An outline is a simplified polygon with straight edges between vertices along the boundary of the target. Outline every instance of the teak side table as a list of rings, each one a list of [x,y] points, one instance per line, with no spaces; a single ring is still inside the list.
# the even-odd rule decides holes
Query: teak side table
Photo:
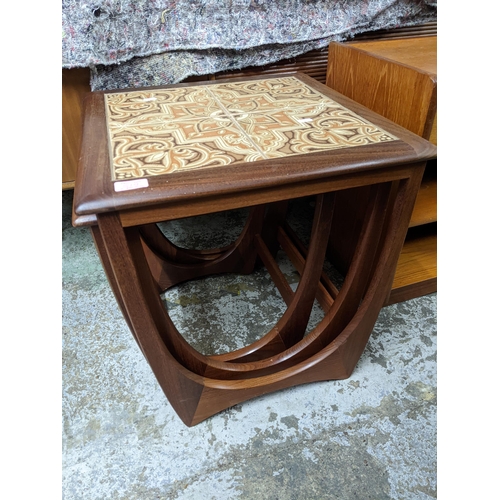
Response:
[[[73,225],[89,225],[107,277],[129,327],[173,408],[186,425],[192,426],[222,410],[262,394],[304,383],[349,377],[363,351],[391,285],[398,256],[401,250],[426,161],[436,157],[435,146],[303,74],[294,73],[162,87],[90,93],[86,96],[82,148],[75,187]],[[195,350],[179,333],[161,300],[160,293],[181,282],[224,272],[251,273],[257,261],[265,265],[288,307],[270,331],[254,343],[230,353],[206,356]],[[340,290],[322,272],[331,226],[336,191],[367,185],[370,195],[355,253]],[[236,241],[223,249],[197,250],[181,248],[169,241],[156,223],[243,207],[251,207],[246,225]],[[317,197],[309,247],[304,246],[285,222],[287,200],[307,196]],[[274,260],[279,247],[283,249],[302,277],[294,293]],[[304,335],[315,298],[325,311],[324,317],[308,335]]]

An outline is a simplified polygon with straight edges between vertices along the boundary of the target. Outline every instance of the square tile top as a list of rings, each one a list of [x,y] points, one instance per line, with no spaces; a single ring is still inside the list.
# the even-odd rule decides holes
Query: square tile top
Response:
[[[232,82],[210,85],[105,93],[106,122],[109,141],[112,181],[147,177],[200,168],[210,168],[281,157],[393,141],[398,138],[370,122],[296,78],[292,76]]]

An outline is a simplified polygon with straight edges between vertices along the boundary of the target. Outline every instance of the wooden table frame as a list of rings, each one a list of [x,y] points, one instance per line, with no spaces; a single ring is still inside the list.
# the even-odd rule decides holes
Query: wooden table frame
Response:
[[[246,163],[244,169],[233,166],[204,169],[166,176],[150,177],[148,188],[116,193],[110,180],[110,159],[106,142],[103,93],[92,93],[86,99],[82,154],[76,183],[73,224],[90,226],[100,258],[118,303],[129,327],[170,403],[185,424],[190,427],[233,405],[263,394],[304,383],[349,377],[364,349],[390,288],[426,162],[436,155],[435,146],[303,75],[293,75],[398,138],[390,142]],[[241,349],[220,355],[203,355],[190,346],[174,325],[160,298],[160,293],[181,282],[224,272],[251,273],[257,260],[265,265],[287,305],[286,311],[273,328],[259,340]],[[332,225],[336,191],[369,185],[370,195],[354,256],[340,290],[324,275],[323,265]],[[156,227],[158,222],[242,207],[251,207],[247,222],[239,238],[228,247],[203,251],[178,248]],[[287,224],[285,218],[288,199],[315,195],[316,201],[309,247],[305,248]],[[274,261],[278,247],[283,249],[300,274],[298,287],[294,293]],[[325,311],[325,316],[308,335],[304,335],[315,298]]]

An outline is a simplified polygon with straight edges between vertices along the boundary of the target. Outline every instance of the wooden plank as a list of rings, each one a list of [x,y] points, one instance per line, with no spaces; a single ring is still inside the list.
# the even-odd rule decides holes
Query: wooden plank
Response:
[[[391,293],[389,298],[385,305],[392,304],[437,291],[437,234],[428,234],[417,237],[407,238],[399,258]]]
[[[63,189],[69,189],[74,187],[79,156],[82,131],[82,98],[85,93],[90,91],[90,70],[88,68],[62,69],[62,182]]]
[[[437,146],[437,111],[431,129],[429,140],[431,142]]]
[[[426,179],[424,178],[418,194],[409,227],[413,227],[438,221],[437,220],[437,178],[432,178]]]
[[[392,40],[362,41],[356,41],[349,43],[353,47],[368,52],[373,55],[415,68],[433,75],[437,75],[437,36],[426,37]]]
[[[422,137],[429,139],[436,112],[437,76],[410,64],[418,59],[420,65],[425,57],[421,52],[417,51],[418,56],[407,48],[414,43],[423,50],[420,41],[427,38],[419,38],[415,40],[410,39],[372,42],[361,44],[331,43],[326,85]],[[367,47],[374,47],[391,45],[391,50],[381,50],[386,56],[369,53]],[[390,53],[398,55],[395,61],[387,58]],[[432,60],[434,54],[431,49],[429,56]],[[406,62],[402,63],[406,56]]]

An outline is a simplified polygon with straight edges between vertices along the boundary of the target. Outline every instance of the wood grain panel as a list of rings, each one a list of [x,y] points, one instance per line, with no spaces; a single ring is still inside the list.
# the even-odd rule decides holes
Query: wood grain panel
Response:
[[[415,39],[411,38],[407,39],[367,41],[353,41],[350,45],[373,55],[387,59],[409,67],[415,68],[433,75],[437,75],[437,36],[423,37]]]
[[[417,134],[427,139],[430,137],[436,111],[437,81],[436,76],[418,68],[409,66],[400,62],[407,54],[409,61],[418,59],[420,62],[421,54],[417,57],[409,48],[408,40],[373,42],[385,46],[383,52],[389,54],[397,54],[397,60],[391,60],[376,56],[360,48],[362,44],[349,44],[331,43],[330,48],[329,64],[326,83],[330,87]],[[420,43],[418,42],[414,51],[419,53]],[[364,47],[372,47],[374,43],[366,43]]]
[[[431,128],[431,130],[429,140],[431,142],[436,145],[437,145],[437,112]]]
[[[386,304],[387,305],[407,300],[437,291],[437,235],[431,233],[407,238],[400,255],[398,262],[390,296]]]
[[[430,179],[424,179],[421,185],[417,198],[409,227],[413,227],[438,221],[437,220],[437,181],[435,177]]]
[[[89,69],[85,68],[70,69],[62,69],[62,185],[63,189],[73,189],[75,180],[79,154],[82,131],[82,99],[84,94],[90,91],[90,74]]]

